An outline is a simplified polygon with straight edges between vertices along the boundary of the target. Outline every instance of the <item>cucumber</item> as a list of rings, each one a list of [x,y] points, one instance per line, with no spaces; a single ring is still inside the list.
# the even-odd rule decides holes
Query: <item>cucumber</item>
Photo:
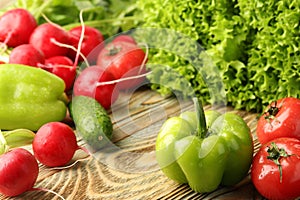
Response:
[[[91,147],[93,151],[98,151],[106,146],[111,143],[112,134],[113,130],[113,125],[110,117],[107,112],[94,98],[83,96],[74,96],[69,106],[71,116],[74,122],[76,130],[81,136],[84,141]]]

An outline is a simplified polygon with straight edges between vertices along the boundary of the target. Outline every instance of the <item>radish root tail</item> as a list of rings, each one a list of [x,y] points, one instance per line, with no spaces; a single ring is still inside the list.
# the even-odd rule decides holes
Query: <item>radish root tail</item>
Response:
[[[65,200],[65,198],[56,192],[53,191],[48,189],[42,188],[33,188],[29,191],[38,191],[49,192],[57,196],[63,200]]]

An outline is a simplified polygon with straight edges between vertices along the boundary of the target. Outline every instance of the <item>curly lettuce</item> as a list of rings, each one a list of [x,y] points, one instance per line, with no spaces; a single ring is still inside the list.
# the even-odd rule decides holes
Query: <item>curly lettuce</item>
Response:
[[[221,0],[217,1],[205,0],[201,1],[189,0],[138,0],[137,4],[144,20],[143,27],[166,28],[179,32],[186,35],[201,45],[217,67],[222,78],[223,87],[228,104],[238,109],[244,109],[248,111],[261,111],[269,103],[281,97],[288,96],[300,97],[299,91],[300,87],[299,52],[300,20],[300,4],[298,0],[283,1],[269,0]],[[162,49],[155,49],[150,52],[149,62],[158,63],[168,66],[181,75],[172,82],[180,82],[182,78],[186,79],[192,86],[197,95],[208,103],[212,103],[211,95],[208,91],[203,77],[215,74],[207,69],[206,74],[200,70],[195,70],[193,64],[180,56],[167,52]],[[149,69],[156,71],[152,76],[156,82],[161,78],[165,80],[172,75],[163,68],[150,64]],[[155,84],[152,88],[166,95],[170,90],[164,88],[163,83],[159,87]],[[177,84],[176,91],[181,91],[181,96],[188,96],[184,85],[181,89]],[[182,45],[182,51],[186,51],[187,45]]]
[[[299,97],[300,81],[299,59],[300,51],[300,27],[299,23],[300,19],[300,2],[295,0],[289,1],[265,1],[260,0],[242,6],[252,15],[246,16],[249,24],[252,24],[257,31],[255,35],[255,38],[252,43],[252,48],[248,50],[249,58],[247,62],[249,82],[253,83],[253,94],[261,98],[261,103],[265,105],[272,101],[283,97],[290,96]],[[261,7],[261,11],[257,9]]]

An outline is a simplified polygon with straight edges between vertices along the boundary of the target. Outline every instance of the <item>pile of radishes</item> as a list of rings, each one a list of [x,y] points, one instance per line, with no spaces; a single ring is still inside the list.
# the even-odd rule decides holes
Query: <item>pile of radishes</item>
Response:
[[[38,24],[32,14],[24,9],[18,8],[6,12],[0,18],[0,54],[11,48],[11,51],[8,60],[0,60],[0,64],[8,63],[15,64],[22,64],[40,68],[56,75],[63,79],[65,83],[65,92],[72,95],[85,95],[96,99],[105,109],[109,109],[118,97],[120,91],[137,88],[145,81],[147,73],[145,67],[147,60],[147,52],[140,48],[134,39],[128,35],[122,35],[116,36],[111,42],[106,43],[103,36],[99,30],[95,28],[83,25],[66,30],[56,24],[50,22],[42,24]],[[39,170],[37,161],[49,167],[57,167],[64,166],[70,162],[76,150],[80,149],[87,150],[78,146],[75,134],[72,128],[68,125],[61,122],[52,122],[44,125],[37,131],[32,144],[33,150],[33,154],[26,150],[21,148],[15,148],[0,156],[0,193],[9,196],[16,196],[30,190],[35,190],[34,185],[37,179]],[[85,62],[86,66],[83,70],[78,72],[78,66],[80,62]]]
[[[73,88],[77,73],[76,70],[79,62],[86,61],[88,66],[91,64],[98,67],[88,69],[84,76],[90,76],[94,73],[98,74],[96,83],[91,85],[94,80],[89,83],[90,88],[82,85],[82,81],[78,80],[79,82],[74,89],[74,95],[84,95],[94,97],[107,109],[117,99],[119,90],[130,89],[140,84],[145,78],[145,64],[147,60],[147,56],[144,51],[140,48],[132,37],[127,35],[118,35],[110,44],[105,44],[104,37],[98,29],[89,26],[81,25],[73,28],[69,30],[65,30],[58,25],[50,22],[42,24],[38,24],[32,14],[26,10],[18,7],[3,14],[0,19],[0,41],[2,48],[1,52],[6,47],[12,48],[9,58],[8,63],[23,64],[44,69],[58,76],[64,80],[66,86],[65,91],[71,93]],[[98,84],[98,82],[109,82],[109,84]],[[119,85],[118,89],[116,92],[115,83]],[[78,79],[87,79],[79,77]],[[95,78],[95,76],[87,78]]]
[[[38,25],[32,14],[28,11],[21,8],[10,10],[0,17],[0,42],[6,45],[13,48],[9,57],[8,63],[23,64],[44,69],[60,77],[65,81],[66,87],[66,91],[70,90],[76,77],[76,69],[77,63],[75,63],[76,52],[81,34],[82,27],[80,26],[67,31],[57,25],[50,22]],[[85,27],[85,37],[82,43],[81,53],[85,56],[89,54],[91,50],[104,41],[104,39],[100,31],[91,27]],[[66,45],[72,46],[76,49],[67,48]]]
[[[42,126],[37,132],[32,142],[33,154],[29,151],[23,148],[14,148],[2,155],[0,155],[0,194],[11,197],[19,195],[27,191],[39,190],[50,191],[43,188],[34,188],[34,186],[38,177],[39,171],[38,161],[42,164],[48,167],[65,169],[67,164],[71,161],[75,153],[78,149],[82,149],[89,154],[89,152],[83,147],[78,146],[76,136],[72,128],[66,124],[61,122],[51,122]],[[55,192],[49,191],[51,192],[56,194]]]

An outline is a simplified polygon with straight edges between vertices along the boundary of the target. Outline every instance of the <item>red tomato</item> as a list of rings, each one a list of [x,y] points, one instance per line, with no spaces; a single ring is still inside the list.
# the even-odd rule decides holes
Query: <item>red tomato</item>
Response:
[[[110,107],[117,99],[119,93],[117,89],[115,89],[115,84],[111,84],[99,86],[96,84],[103,82],[112,81],[114,78],[109,72],[102,69],[97,66],[92,66],[85,68],[79,75],[76,79],[74,84],[73,91],[73,95],[77,96],[81,95],[91,97],[95,99],[106,109],[110,108]]]
[[[283,200],[294,199],[300,196],[300,140],[293,138],[278,138],[271,141],[262,146],[258,153],[254,156],[252,164],[251,173],[252,182],[260,194],[268,199],[273,200]]]
[[[135,40],[132,36],[128,35],[121,35],[123,34],[116,36],[113,40],[113,42],[117,42],[115,43],[120,42],[127,42],[135,44],[137,44]]]
[[[72,66],[63,64],[59,64],[59,62],[57,62],[57,65],[55,62],[51,63],[53,61],[49,61],[51,62],[48,62],[44,65],[40,65],[39,67],[61,78],[65,83],[65,92],[67,92],[71,90],[73,86],[77,74],[76,70],[76,66]],[[62,60],[61,63],[66,62]]]
[[[64,80],[65,84],[65,90],[66,92],[72,89],[76,76],[76,66],[71,66],[56,64],[58,65],[52,65],[52,69],[51,67],[50,72],[56,75],[62,79]]]
[[[256,129],[258,139],[261,144],[264,144],[276,138],[283,137],[291,137],[295,138],[300,139],[300,122],[299,118],[300,114],[300,99],[295,98],[291,97],[287,97],[271,103],[268,107],[268,109],[259,119],[257,125],[257,131]]]
[[[107,70],[117,79],[121,79],[122,78],[135,76],[146,72],[145,66],[142,66],[146,56],[144,51],[139,47],[133,43],[122,41],[117,42],[111,42],[99,53],[97,61],[97,66]],[[136,79],[128,80],[118,83],[118,88],[123,89],[130,89],[139,86],[145,79],[145,77]]]
[[[45,65],[52,65],[59,64],[63,65],[72,66],[75,64],[73,62],[69,57],[65,56],[56,56],[52,57],[45,59]]]

